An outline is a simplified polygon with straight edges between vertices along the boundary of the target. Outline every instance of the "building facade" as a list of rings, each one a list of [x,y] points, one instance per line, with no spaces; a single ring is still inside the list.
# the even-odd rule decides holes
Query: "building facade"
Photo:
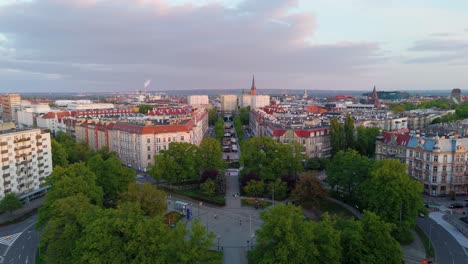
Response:
[[[21,96],[18,94],[5,94],[0,96],[0,103],[2,106],[3,110],[2,114],[2,118],[4,122],[10,121],[17,122],[16,111],[20,109],[21,105]]]
[[[191,95],[187,97],[187,103],[192,106],[202,105],[206,105],[209,104],[209,100],[208,95]]]
[[[468,195],[468,170],[466,164],[468,160],[468,138],[440,138],[437,136],[433,138],[427,138],[406,134],[399,135],[391,133],[384,133],[377,142],[376,147],[376,159],[382,159],[391,158],[398,159],[408,165],[407,171],[410,176],[416,180],[420,181],[424,187],[424,193],[434,196],[445,196],[452,192],[458,195]]]
[[[4,197],[8,193],[12,192],[20,194],[25,194],[38,189],[45,183],[45,178],[51,174],[52,170],[52,159],[50,133],[47,133],[39,129],[31,129],[29,130],[10,130],[0,131],[0,155],[1,159],[0,182],[0,197]]]
[[[232,112],[237,110],[237,95],[229,94],[231,95],[221,95],[221,111],[225,111],[228,112],[228,111]]]

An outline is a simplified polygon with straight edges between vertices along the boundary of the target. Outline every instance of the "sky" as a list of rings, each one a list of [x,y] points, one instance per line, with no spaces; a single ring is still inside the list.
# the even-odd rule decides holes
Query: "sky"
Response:
[[[251,75],[255,74],[257,89],[370,90],[375,85],[378,90],[446,90],[454,88],[465,89],[468,85],[468,1],[463,0],[264,0],[60,0],[0,0],[0,93],[25,92],[99,92],[142,90],[146,80],[151,80],[148,90],[250,89]]]

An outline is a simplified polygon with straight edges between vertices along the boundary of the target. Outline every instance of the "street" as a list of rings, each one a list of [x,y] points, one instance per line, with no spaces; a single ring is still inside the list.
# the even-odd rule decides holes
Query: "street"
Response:
[[[436,222],[428,217],[423,218],[418,218],[416,221],[417,225],[422,229],[430,239],[434,247],[436,257],[435,258],[435,263],[442,264],[463,264],[468,263],[468,257],[465,253],[464,249],[460,245],[453,237],[450,233],[449,233],[441,226]]]
[[[40,240],[38,233],[35,229],[34,225],[37,220],[37,215],[35,215],[17,224],[7,226],[0,229],[0,263],[24,263],[26,264],[35,262],[36,251]]]
[[[231,176],[227,176],[227,185],[226,194],[227,199],[225,207],[214,207],[207,205],[192,204],[193,214],[193,219],[186,223],[189,227],[194,219],[199,218],[202,224],[206,227],[208,231],[213,232],[216,236],[212,249],[217,249],[219,240],[219,248],[223,250],[223,263],[228,264],[242,264],[247,263],[246,251],[254,245],[256,241],[254,236],[255,232],[262,224],[259,214],[262,210],[257,210],[250,207],[241,207],[241,202],[239,197],[233,197],[233,194],[239,193],[238,173],[237,170],[228,170]],[[170,198],[170,210],[176,200],[183,201],[180,199]]]

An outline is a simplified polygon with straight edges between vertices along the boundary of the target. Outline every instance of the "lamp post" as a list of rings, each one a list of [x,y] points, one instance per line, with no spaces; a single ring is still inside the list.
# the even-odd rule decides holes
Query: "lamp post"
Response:
[[[220,235],[218,235],[217,238],[217,242],[218,252],[220,249]]]
[[[250,240],[247,240],[247,251],[249,251],[250,244]]]

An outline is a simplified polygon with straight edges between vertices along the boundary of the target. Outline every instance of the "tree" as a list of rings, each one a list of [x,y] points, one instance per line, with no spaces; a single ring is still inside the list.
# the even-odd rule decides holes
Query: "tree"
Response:
[[[235,116],[237,117],[234,117],[234,122],[233,120],[235,131],[236,129],[237,138],[240,140],[238,141],[243,141],[244,139],[244,130],[242,124],[241,118],[239,116]]]
[[[359,155],[357,151],[349,149],[346,152],[342,151],[338,152],[334,157],[331,163],[328,167],[327,178],[329,183],[332,188],[343,194],[349,203],[358,204],[360,203],[362,195],[362,184],[369,176],[369,170],[371,167],[372,161],[367,158],[367,157]]]
[[[397,160],[383,160],[377,162],[375,169],[372,171],[370,179],[366,181],[363,190],[363,195],[367,209],[373,212],[383,220],[396,226],[394,237],[401,242],[408,242],[413,240],[412,230],[415,225],[415,221],[419,211],[423,208],[423,200],[421,196],[422,191],[422,187],[420,183],[410,178],[406,171],[406,165]]]
[[[310,173],[304,173],[299,179],[292,193],[293,198],[295,198],[300,204],[306,208],[317,206],[320,200],[324,198],[326,194],[325,190],[318,179]]]
[[[48,263],[74,263],[73,251],[77,248],[79,240],[85,227],[92,221],[99,210],[99,207],[90,203],[89,198],[80,193],[79,194],[55,200],[49,207],[48,221],[38,226],[42,227],[40,247],[42,253],[40,257]],[[41,207],[40,212],[40,218],[44,212]]]
[[[200,169],[204,170],[211,169],[216,169],[220,170],[225,168],[226,164],[222,157],[222,149],[219,141],[212,138],[204,138],[199,148],[200,152],[199,150],[201,160],[201,164]]]
[[[354,124],[354,120],[349,113],[346,116],[344,124],[344,142],[345,142],[344,146],[344,150],[348,149],[349,148],[354,148],[356,144],[355,143],[355,138],[354,133],[355,129]]]
[[[10,192],[11,193],[7,193],[4,198],[0,201],[0,211],[8,211],[9,213],[22,207],[22,204],[18,196],[14,193]]]
[[[111,205],[116,201],[119,194],[126,191],[128,187],[129,183],[134,182],[136,177],[135,171],[122,165],[121,161],[119,161],[116,157],[112,155],[106,160],[102,159],[101,155],[97,154],[88,160],[87,165],[96,175],[97,179],[97,185],[102,187],[104,194],[104,199],[106,200],[106,204]]]
[[[199,155],[200,151],[196,145],[184,142],[170,142],[168,150],[162,150],[160,154],[155,156],[155,164],[150,169],[150,175],[156,179],[164,179],[170,181],[171,183],[180,181],[186,179],[199,179],[200,174],[199,165],[201,163]]]
[[[239,112],[240,120],[243,126],[244,125],[249,125],[250,114],[250,110],[251,110],[250,106],[248,106],[246,107],[240,108]]]
[[[248,258],[250,263],[276,263],[280,264],[287,263],[319,263],[319,252],[316,244],[315,223],[304,220],[301,209],[290,204],[287,205],[279,204],[260,214],[264,223],[261,228],[256,231],[257,243],[253,250],[249,253]],[[334,263],[332,262],[324,262],[327,263]]]
[[[332,156],[333,156],[339,151],[344,149],[344,145],[343,128],[342,124],[339,121],[337,117],[334,117],[331,122],[329,127],[330,137],[331,150]]]
[[[311,158],[306,161],[305,168],[307,170],[319,170],[320,168],[320,160],[317,158]]]
[[[89,199],[90,203],[95,205],[102,206],[103,198],[103,192],[101,187],[96,185],[96,175],[83,163],[76,163],[64,168],[60,167],[56,167],[50,176],[46,178],[46,183],[52,187],[48,192],[44,202],[39,211],[38,227],[44,227],[53,215],[54,203],[59,200],[65,198],[81,194]]]
[[[364,253],[364,237],[362,225],[361,221],[351,220],[347,220],[339,218],[335,228],[340,231],[340,242],[342,250],[342,263],[349,264],[356,264],[365,263],[362,260]],[[374,252],[370,252],[367,254],[371,254]]]
[[[341,263],[341,257],[342,249],[340,243],[340,235],[339,231],[334,228],[335,220],[330,217],[328,213],[322,214],[322,220],[315,225],[313,229],[316,237],[315,237],[314,241],[318,250],[318,254],[317,258],[319,263]]]
[[[167,209],[166,194],[165,192],[148,183],[145,183],[141,185],[136,183],[137,182],[133,182],[128,185],[128,191],[120,195],[121,197],[119,203],[124,203],[128,202],[137,203],[142,211],[143,214],[152,217],[159,215],[163,215]]]
[[[389,224],[383,221],[375,214],[371,212],[365,211],[361,220],[362,230],[362,250],[361,263],[393,263],[398,264],[402,263],[403,256],[400,245],[391,235],[392,229],[392,224]]]
[[[210,110],[209,108],[208,115],[209,125],[214,125],[216,122],[218,118],[218,116],[217,109],[215,108],[211,108]]]
[[[270,181],[272,182],[268,183],[268,195],[271,195],[272,199],[279,200],[284,200],[287,196],[287,186],[286,182],[284,182],[279,178],[278,178],[274,181]],[[274,198],[273,196],[274,194]]]
[[[223,138],[224,134],[224,123],[223,119],[218,119],[215,124],[214,129],[215,134],[217,139],[220,140]]]
[[[203,193],[204,194],[211,197],[212,196],[214,196],[216,192],[215,182],[211,179],[207,179],[204,183],[201,184],[201,189]]]
[[[259,197],[263,194],[265,187],[264,183],[261,179],[260,181],[250,180],[244,188],[244,192],[248,195],[247,196],[255,197]]]
[[[51,143],[52,151],[52,163],[54,167],[56,166],[60,166],[64,167],[68,165],[68,159],[67,161],[68,155],[65,148],[58,142],[54,139],[53,138]]]
[[[405,108],[403,106],[396,104],[392,105],[391,105],[390,109],[395,113],[401,113],[405,111]]]
[[[293,175],[302,170],[303,148],[300,144],[295,143],[289,144],[284,144],[277,142],[271,138],[267,137],[253,137],[242,143],[242,150],[240,159],[242,164],[244,165],[243,174],[255,173],[260,176],[260,178],[266,181],[274,180],[286,174]]]
[[[147,115],[145,114],[149,113],[147,112],[153,110],[154,107],[150,105],[144,104],[143,104],[139,106],[139,113]]]
[[[356,150],[362,155],[369,157],[373,157],[375,152],[375,144],[377,135],[380,133],[380,128],[376,127],[364,128],[366,127],[360,126],[357,129],[357,143]]]

